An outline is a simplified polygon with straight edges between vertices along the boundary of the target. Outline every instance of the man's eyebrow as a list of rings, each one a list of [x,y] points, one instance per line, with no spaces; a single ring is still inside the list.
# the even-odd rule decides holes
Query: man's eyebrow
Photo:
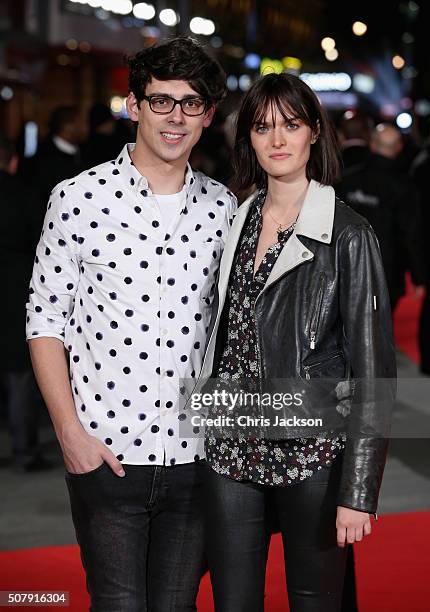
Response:
[[[175,99],[175,98],[176,97],[169,93],[163,92],[153,92],[147,95],[154,96],[158,96],[169,97]],[[186,94],[181,98],[177,98],[182,100],[186,99],[190,99],[199,98],[204,99],[202,98],[204,97],[199,94]]]

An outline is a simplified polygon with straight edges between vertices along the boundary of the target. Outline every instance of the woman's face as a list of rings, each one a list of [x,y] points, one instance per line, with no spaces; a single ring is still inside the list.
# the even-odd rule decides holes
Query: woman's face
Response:
[[[309,159],[311,143],[315,141],[311,128],[301,120],[292,115],[286,120],[278,109],[269,107],[265,117],[261,123],[256,123],[251,129],[251,143],[254,149],[259,163],[268,176],[279,179],[299,179],[306,176],[306,166]]]

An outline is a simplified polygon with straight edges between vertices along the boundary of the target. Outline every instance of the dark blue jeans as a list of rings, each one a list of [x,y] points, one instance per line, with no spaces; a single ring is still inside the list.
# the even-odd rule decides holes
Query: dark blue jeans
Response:
[[[67,474],[66,479],[71,501],[72,514],[87,580],[87,589],[91,596],[91,612],[183,612],[196,610],[195,602],[201,577],[206,568],[202,504],[202,491],[205,474],[204,460],[194,463],[170,466],[146,466],[124,465],[126,477],[117,477],[106,464],[86,474],[79,475]]]

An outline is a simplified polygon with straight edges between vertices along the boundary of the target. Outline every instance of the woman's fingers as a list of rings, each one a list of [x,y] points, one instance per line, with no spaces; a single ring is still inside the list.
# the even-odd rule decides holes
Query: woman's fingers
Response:
[[[338,546],[342,548],[345,547],[346,539],[346,527],[342,527],[338,526],[337,529],[337,542]]]

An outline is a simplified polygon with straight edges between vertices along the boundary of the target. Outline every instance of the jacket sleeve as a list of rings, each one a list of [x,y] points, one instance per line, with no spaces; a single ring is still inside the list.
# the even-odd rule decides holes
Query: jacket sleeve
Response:
[[[351,413],[349,417],[346,443],[338,501],[339,505],[371,513],[376,513],[379,491],[387,454],[391,412],[395,395],[396,365],[390,305],[378,242],[372,228],[366,224],[345,230],[339,239],[340,310],[343,323],[344,341],[353,380],[353,393]]]

